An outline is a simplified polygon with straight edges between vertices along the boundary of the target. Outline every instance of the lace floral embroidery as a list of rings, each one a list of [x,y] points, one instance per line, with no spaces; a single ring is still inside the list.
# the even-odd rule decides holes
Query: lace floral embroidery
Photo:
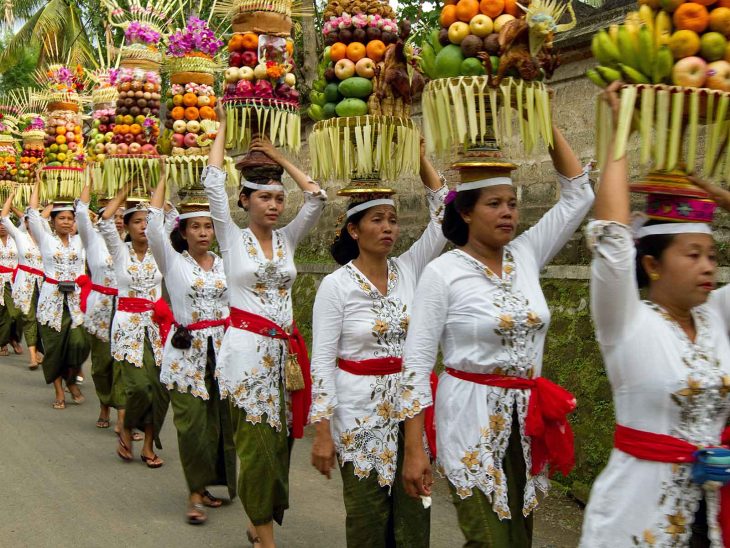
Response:
[[[57,331],[61,330],[64,297],[66,299],[72,322],[72,327],[77,327],[83,323],[83,314],[80,309],[79,292],[68,293],[66,297],[58,290],[58,286],[45,282],[44,287],[44,298],[40,298],[38,303],[37,314],[38,321],[42,324],[47,325]],[[46,274],[55,280],[75,280],[78,275],[84,271],[84,263],[83,256],[75,246],[78,236],[71,237],[68,247],[64,245],[57,235],[53,234],[53,271]]]
[[[43,277],[20,270],[18,270],[17,276],[12,288],[12,297],[16,306],[20,309],[23,314],[28,315],[36,287],[40,290],[43,281]],[[38,247],[29,237],[25,236],[27,249],[22,255],[23,263],[29,267],[42,271],[43,269],[41,255]]]

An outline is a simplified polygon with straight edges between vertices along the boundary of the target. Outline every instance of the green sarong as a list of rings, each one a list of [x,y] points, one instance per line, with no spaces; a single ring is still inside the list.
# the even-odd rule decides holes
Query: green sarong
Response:
[[[17,308],[12,298],[12,291],[10,283],[5,283],[3,288],[4,298],[4,305],[0,307],[0,347],[5,346],[12,341],[20,342],[22,333],[22,317],[20,309]]]
[[[32,296],[28,313],[21,315],[22,319],[23,332],[27,346],[31,347],[36,346],[37,351],[43,351],[39,348],[38,331],[38,325],[36,311],[39,292],[38,287],[34,286],[33,296]]]
[[[84,328],[82,326],[72,327],[72,319],[64,296],[61,330],[57,331],[49,326],[40,324],[39,329],[41,338],[45,352],[42,364],[45,380],[49,384],[60,378],[64,379],[67,385],[76,384],[76,378],[89,354],[89,348]]]
[[[518,418],[514,415],[507,453],[503,461],[504,476],[508,484],[508,502],[511,515],[511,519],[500,520],[492,508],[492,503],[482,491],[475,489],[470,497],[462,500],[456,493],[456,489],[449,483],[452,499],[456,509],[459,525],[466,539],[465,548],[528,548],[532,546],[533,514],[524,517],[522,510],[526,483],[526,467],[520,437]]]
[[[169,404],[169,393],[159,380],[160,370],[155,361],[154,352],[150,340],[145,336],[144,344],[143,367],[137,367],[125,360],[120,363],[121,382],[124,393],[124,409],[126,409],[124,427],[128,429],[136,429],[144,431],[147,425],[152,425],[155,444],[158,449],[162,448],[159,436]]]
[[[214,376],[215,370],[215,354],[209,338],[205,380],[205,384],[209,397],[208,401],[188,393],[181,393],[175,388],[170,389],[170,399],[173,412],[173,419],[178,435],[178,443],[181,462],[190,493],[201,492],[211,485],[227,485],[230,498],[236,497],[236,456],[229,409],[226,401],[221,400],[217,381]]]
[[[278,431],[264,422],[252,424],[246,420],[246,411],[230,403],[231,416],[235,446],[240,461],[238,484],[238,493],[248,517],[253,525],[264,525],[274,520],[281,526],[285,510],[289,507],[289,474],[290,454],[294,439],[288,437],[285,426]],[[281,424],[286,425],[285,403],[283,393],[283,386],[280,386],[280,416]]]
[[[103,341],[91,334],[87,333],[88,341],[91,349],[92,377],[97,395],[101,404],[107,406],[114,406],[113,393],[113,365],[114,361],[111,352],[111,346],[109,341]]]
[[[404,452],[404,432],[401,424],[398,442],[398,457],[395,477],[390,493],[387,486],[380,486],[376,471],[372,470],[367,478],[358,478],[354,472],[353,462],[346,462],[340,468],[343,484],[343,493],[346,512],[346,535],[348,548],[428,548],[430,541],[430,509],[425,509],[420,499],[414,499],[407,495],[402,484],[402,472]]]

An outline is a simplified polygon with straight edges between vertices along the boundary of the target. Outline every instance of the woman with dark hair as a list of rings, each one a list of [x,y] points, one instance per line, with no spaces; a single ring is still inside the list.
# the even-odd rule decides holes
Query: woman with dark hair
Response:
[[[564,415],[575,405],[572,395],[540,376],[550,312],[540,286],[540,271],[573,235],[594,201],[588,176],[557,126],[553,126],[553,146],[549,151],[562,188],[560,200],[535,225],[515,238],[519,218],[515,190],[507,172],[460,184],[447,199],[442,232],[458,247],[428,264],[416,289],[411,324],[405,346],[401,404],[406,420],[405,461],[403,475],[406,491],[413,496],[431,496],[431,464],[422,446],[425,408],[434,405],[428,377],[435,365],[440,343],[446,372],[440,377],[435,409],[437,461],[448,480],[460,526],[469,546],[530,547],[532,536],[532,512],[538,505],[537,492],[549,490],[544,468],[565,473],[572,467],[572,435]],[[532,429],[538,412],[558,417],[545,434]],[[536,402],[547,399],[559,407],[541,410]]]
[[[91,277],[83,278],[81,308],[85,315],[85,327],[88,335],[91,352],[92,377],[100,406],[100,412],[96,424],[96,428],[110,428],[110,409],[117,405],[114,400],[114,362],[111,352],[110,333],[116,294],[116,278],[113,260],[99,231],[93,224],[90,216],[89,207],[92,181],[89,179],[83,189],[80,197],[76,203],[76,216],[78,232],[85,249],[87,262]]]
[[[152,315],[162,313],[167,305],[162,299],[161,274],[149,246],[146,234],[148,207],[145,202],[128,202],[123,216],[128,242],[121,239],[113,218],[116,211],[125,201],[129,190],[129,183],[111,200],[102,214],[99,229],[114,263],[118,292],[117,306],[113,317],[111,335],[111,353],[120,373],[119,386],[114,388],[115,402],[120,410],[121,431],[118,438],[117,455],[127,463],[133,459],[131,429],[136,428],[144,432],[144,440],[140,458],[150,468],[160,468],[165,462],[155,453],[153,444],[161,448],[159,435],[169,403],[169,395],[159,379],[162,356],[162,343],[159,326]],[[164,160],[160,160],[160,178],[166,177]],[[173,219],[178,215],[173,208],[168,215]]]
[[[20,214],[20,221],[17,227],[9,217],[15,195],[15,187],[6,200],[0,215],[0,221],[14,241],[17,249],[18,261],[17,270],[12,285],[11,297],[22,318],[23,333],[29,350],[29,369],[34,370],[38,369],[40,362],[38,355],[38,324],[36,316],[38,297],[44,278],[42,260],[39,248],[35,241],[27,231],[27,221],[25,215]]]
[[[292,221],[281,229],[275,228],[285,204],[284,186],[275,179],[244,182],[238,202],[248,214],[249,226],[242,231],[231,217],[225,185],[226,175],[223,170],[226,115],[220,101],[215,111],[221,123],[202,176],[228,281],[231,326],[226,333],[218,356],[217,369],[221,395],[230,401],[235,445],[240,461],[238,492],[250,521],[248,533],[251,541],[268,548],[274,546],[273,520],[281,524],[289,502],[288,492],[289,458],[293,438],[301,438],[308,414],[309,374],[306,349],[293,321],[291,289],[296,277],[294,254],[298,243],[316,224],[324,208],[326,196],[317,184],[289,161],[267,141],[254,139],[249,150],[263,153],[285,170],[304,194],[304,204]]]
[[[30,234],[37,243],[42,257],[45,279],[38,298],[37,314],[40,335],[45,353],[42,366],[46,382],[54,385],[55,397],[53,409],[65,409],[65,397],[61,381],[65,382],[75,404],[83,403],[85,399],[77,384],[77,377],[89,353],[88,343],[83,328],[83,314],[80,307],[80,289],[75,281],[85,273],[85,256],[80,237],[71,234],[76,220],[72,204],[56,204],[50,212],[52,233],[48,232],[38,210],[40,178],[40,169],[26,211]]]
[[[164,224],[165,182],[163,178],[152,196],[148,215],[147,234],[151,251],[164,278],[177,326],[164,344],[160,381],[168,388],[178,439],[180,458],[190,493],[186,519],[189,524],[203,524],[207,519],[205,507],[219,508],[223,502],[207,491],[208,485],[226,485],[231,499],[235,496],[236,465],[230,417],[227,402],[221,398],[216,377],[216,357],[220,349],[229,316],[227,286],[222,259],[209,250],[215,235],[207,204],[181,205],[182,214],[178,218],[178,224],[168,237]]]
[[[22,354],[22,348],[19,341],[22,335],[21,328],[21,311],[15,304],[12,297],[12,283],[17,272],[18,262],[18,251],[15,240],[10,236],[6,225],[0,222],[0,346],[0,356],[8,356],[7,344],[11,344],[16,354]]]
[[[703,469],[692,466],[698,448],[715,447],[728,442],[725,430],[730,414],[730,285],[716,291],[717,251],[710,225],[712,214],[706,215],[707,203],[683,196],[649,195],[647,213],[662,220],[645,223],[631,221],[627,158],[609,159],[603,171],[595,207],[596,219],[585,229],[593,256],[591,283],[591,311],[613,396],[616,419],[614,446],[607,465],[595,481],[586,510],[580,546],[587,548],[622,546],[668,546],[715,547],[730,546],[725,492],[720,512],[720,486],[692,477]],[[730,192],[694,179],[720,207],[730,211]],[[617,86],[612,86],[603,95],[616,115],[618,108]],[[646,288],[646,300],[641,299],[639,288]],[[663,202],[661,211],[654,210],[653,204]]]
[[[312,448],[312,464],[328,478],[338,456],[344,487],[347,543],[349,547],[428,546],[430,538],[430,512],[421,503],[406,496],[400,481],[402,463],[403,435],[398,400],[402,363],[402,350],[408,328],[410,311],[418,278],[426,265],[440,253],[446,242],[441,230],[443,204],[448,188],[426,157],[421,147],[421,178],[425,186],[431,220],[421,237],[404,253],[397,257],[389,257],[400,233],[394,200],[382,195],[360,195],[349,204],[345,223],[331,248],[333,257],[343,267],[324,278],[318,290],[313,309],[313,349],[312,368],[313,388],[311,422],[316,423],[317,435]]]

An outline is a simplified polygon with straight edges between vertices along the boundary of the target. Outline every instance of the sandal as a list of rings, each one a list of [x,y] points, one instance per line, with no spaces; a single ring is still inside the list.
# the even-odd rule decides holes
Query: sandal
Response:
[[[28,365],[29,370],[33,371],[38,369],[40,365],[41,364],[37,362],[33,364],[29,364],[29,367]]]
[[[64,400],[55,400],[52,404],[52,408],[58,410],[65,409],[66,405]]]
[[[212,508],[220,508],[223,504],[223,500],[212,495],[209,491],[206,490],[201,493],[203,500],[202,502],[204,506]]]
[[[152,457],[147,457],[142,454],[140,455],[142,462],[144,462],[148,468],[156,469],[161,467],[164,463],[160,457],[154,453]]]
[[[79,396],[74,396],[72,393],[72,402],[76,405],[80,405],[85,402],[86,398],[82,395],[84,394],[79,394]]]
[[[1,348],[0,349],[0,357],[4,357],[9,355],[9,352],[6,346]]]
[[[11,345],[15,354],[18,355],[22,355],[23,353],[23,349],[19,342],[15,341],[11,341]]]
[[[186,515],[187,524],[196,525],[204,524],[207,520],[207,515],[205,509],[203,505],[199,503],[190,503]]]
[[[117,455],[125,462],[130,462],[133,460],[133,456],[130,449],[129,449],[120,436],[118,438],[118,445],[116,451]]]
[[[261,544],[261,540],[259,536],[254,537],[248,529],[246,532],[248,541],[250,542],[253,547],[257,544]]]
[[[140,432],[134,431],[131,436],[132,441],[143,441],[144,439],[144,435]]]
[[[99,417],[96,423],[96,427],[102,429],[106,429],[110,427],[110,422],[108,418],[106,419],[101,418],[103,417]]]

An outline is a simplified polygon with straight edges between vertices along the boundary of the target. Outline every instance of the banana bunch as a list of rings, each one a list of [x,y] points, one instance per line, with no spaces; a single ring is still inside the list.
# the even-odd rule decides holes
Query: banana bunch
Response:
[[[421,49],[420,58],[418,62],[420,70],[427,76],[432,79],[437,78],[437,73],[435,69],[435,63],[436,55],[440,52],[443,47],[439,41],[439,29],[437,28],[431,30],[421,45]]]
[[[604,87],[616,80],[622,80],[635,84],[654,84],[669,83],[674,60],[668,44],[672,31],[671,15],[664,11],[655,12],[649,5],[643,4],[638,11],[628,12],[623,25],[611,25],[608,30],[602,30],[594,35],[591,48],[593,54],[600,64],[586,72],[587,77],[598,86]]]

